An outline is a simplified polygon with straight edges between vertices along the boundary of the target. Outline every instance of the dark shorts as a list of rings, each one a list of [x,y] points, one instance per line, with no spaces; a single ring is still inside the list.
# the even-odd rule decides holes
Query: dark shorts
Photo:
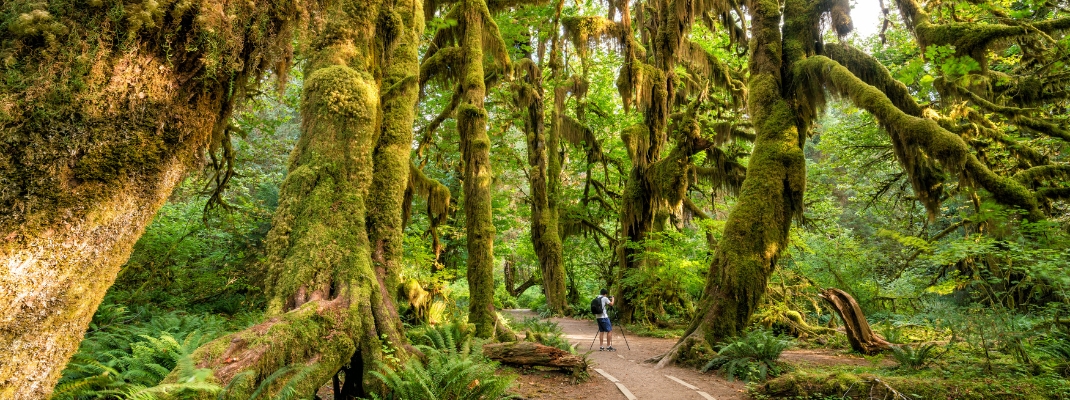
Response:
[[[612,325],[609,318],[599,318],[595,321],[597,321],[599,332],[610,332],[612,328]]]

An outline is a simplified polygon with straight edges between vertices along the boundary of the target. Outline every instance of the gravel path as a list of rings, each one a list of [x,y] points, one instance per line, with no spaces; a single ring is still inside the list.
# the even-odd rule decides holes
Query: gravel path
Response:
[[[614,326],[614,347],[619,350],[615,352],[602,352],[597,350],[598,342],[589,357],[593,362],[592,378],[589,382],[571,387],[543,390],[523,391],[532,398],[558,399],[569,398],[602,399],[675,399],[716,400],[742,399],[743,384],[739,382],[729,382],[713,374],[702,374],[697,371],[673,366],[657,369],[652,364],[642,363],[646,359],[666,352],[675,344],[675,340],[631,336],[626,326],[623,337],[618,326]],[[597,334],[597,327],[594,321],[568,318],[552,318],[562,329],[567,338],[582,352],[586,352]],[[537,315],[527,310],[506,310],[519,320]]]

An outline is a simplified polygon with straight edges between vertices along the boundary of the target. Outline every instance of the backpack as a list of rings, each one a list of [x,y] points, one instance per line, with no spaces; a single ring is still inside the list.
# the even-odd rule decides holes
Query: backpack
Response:
[[[592,314],[599,316],[603,314],[604,312],[603,304],[601,300],[603,296],[600,295],[593,299],[591,303],[590,310]]]

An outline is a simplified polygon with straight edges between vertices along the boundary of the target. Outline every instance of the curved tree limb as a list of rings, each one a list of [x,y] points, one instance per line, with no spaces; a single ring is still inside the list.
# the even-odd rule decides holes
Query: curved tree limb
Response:
[[[1025,209],[1033,220],[1042,219],[1035,195],[1014,179],[997,175],[980,162],[961,138],[941,127],[935,121],[909,115],[899,108],[879,89],[864,82],[842,65],[827,57],[814,56],[796,64],[795,75],[804,75],[821,83],[834,93],[850,100],[857,106],[870,112],[892,134],[902,137],[907,144],[919,146],[950,170],[963,174],[966,178],[992,193],[997,201]]]

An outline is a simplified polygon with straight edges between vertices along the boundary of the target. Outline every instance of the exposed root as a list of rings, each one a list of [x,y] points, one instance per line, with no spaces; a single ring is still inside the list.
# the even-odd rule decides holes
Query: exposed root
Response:
[[[697,329],[680,339],[668,352],[648,359],[643,362],[656,363],[655,368],[660,369],[672,364],[680,364],[692,367],[699,367],[709,359],[713,355],[713,351],[707,343],[701,331]]]

